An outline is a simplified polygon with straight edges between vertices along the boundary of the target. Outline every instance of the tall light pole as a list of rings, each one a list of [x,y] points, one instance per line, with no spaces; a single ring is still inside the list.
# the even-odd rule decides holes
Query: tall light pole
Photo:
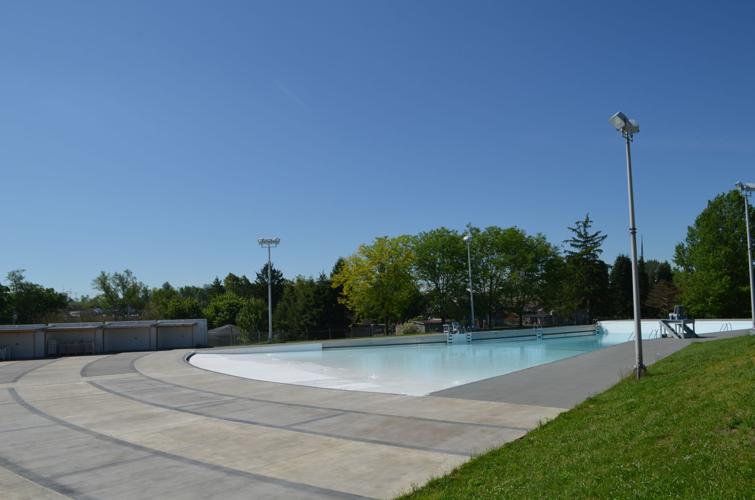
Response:
[[[641,309],[639,283],[639,274],[637,257],[636,231],[633,188],[631,152],[631,144],[634,134],[639,132],[639,124],[634,120],[628,118],[623,112],[618,112],[609,118],[609,122],[620,132],[626,143],[627,181],[629,212],[629,229],[631,244],[631,257],[632,271],[635,347],[636,361],[635,372],[637,379],[641,378],[645,370],[643,359],[641,331]]]
[[[747,236],[748,258],[750,287],[751,303],[752,325],[753,329],[755,329],[755,282],[753,266],[752,247],[752,243],[749,216],[749,204],[748,199],[751,192],[755,191],[755,183],[744,183],[740,182],[736,184],[736,186],[742,194],[744,199],[745,207],[746,232]]]
[[[468,282],[470,298],[470,305],[471,319],[470,328],[474,330],[475,322],[474,306],[473,293],[472,275],[471,266],[471,256],[470,243],[472,238],[471,233],[467,233],[463,238],[466,243],[467,247],[468,259]]]
[[[272,343],[272,303],[271,262],[271,247],[277,247],[280,242],[280,238],[259,238],[258,241],[259,245],[268,249],[268,265],[267,270],[268,292],[268,343]]]

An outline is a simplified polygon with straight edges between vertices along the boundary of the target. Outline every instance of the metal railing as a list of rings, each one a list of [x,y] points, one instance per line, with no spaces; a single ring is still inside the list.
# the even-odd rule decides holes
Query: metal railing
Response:
[[[643,340],[647,340],[660,338],[661,336],[661,332],[659,328],[654,328],[648,333],[643,333]],[[633,330],[630,335],[629,340],[634,340],[635,336],[635,332]]]

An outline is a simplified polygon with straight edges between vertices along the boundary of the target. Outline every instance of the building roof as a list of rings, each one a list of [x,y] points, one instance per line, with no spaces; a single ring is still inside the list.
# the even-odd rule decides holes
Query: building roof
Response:
[[[21,325],[0,325],[0,332],[20,332],[35,331],[44,329],[48,326],[45,324],[25,324]]]
[[[182,327],[192,327],[204,320],[190,319],[180,319],[176,320],[150,320],[128,321],[94,322],[71,322],[61,323],[39,324],[11,325],[0,325],[0,332],[28,332],[42,330],[58,331],[73,330],[119,329],[140,328],[158,327],[159,328]]]
[[[235,336],[239,335],[243,332],[239,327],[235,325],[228,324],[209,330],[208,331],[208,335],[214,337],[220,337]]]
[[[46,326],[46,330],[81,330],[98,329],[104,327],[104,323],[100,322],[90,322],[86,323],[52,323]]]
[[[157,322],[157,327],[182,327],[195,326],[199,320],[161,320]]]
[[[157,321],[151,320],[146,320],[142,321],[114,321],[105,323],[104,327],[108,329],[117,329],[140,328],[149,328],[155,326],[157,323]]]

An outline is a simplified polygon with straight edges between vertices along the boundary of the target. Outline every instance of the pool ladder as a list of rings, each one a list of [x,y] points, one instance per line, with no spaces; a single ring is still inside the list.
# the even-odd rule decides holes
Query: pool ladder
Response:
[[[447,344],[451,344],[463,341],[469,344],[472,340],[472,335],[471,331],[464,331],[456,324],[449,325],[444,323],[443,327],[444,333],[446,337]]]
[[[535,328],[536,338],[538,340],[542,340],[544,335],[544,330],[542,326],[543,325],[538,324]]]

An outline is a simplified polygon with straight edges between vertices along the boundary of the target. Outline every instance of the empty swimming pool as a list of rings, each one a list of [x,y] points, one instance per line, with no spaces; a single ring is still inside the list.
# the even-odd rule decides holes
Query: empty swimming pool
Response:
[[[524,340],[490,340],[459,344],[417,344],[394,346],[322,349],[316,343],[307,350],[257,353],[197,353],[190,358],[191,364],[203,369],[252,379],[325,388],[416,395],[423,395],[447,388],[578,355],[628,340],[627,334],[607,334],[540,340],[530,339]]]

